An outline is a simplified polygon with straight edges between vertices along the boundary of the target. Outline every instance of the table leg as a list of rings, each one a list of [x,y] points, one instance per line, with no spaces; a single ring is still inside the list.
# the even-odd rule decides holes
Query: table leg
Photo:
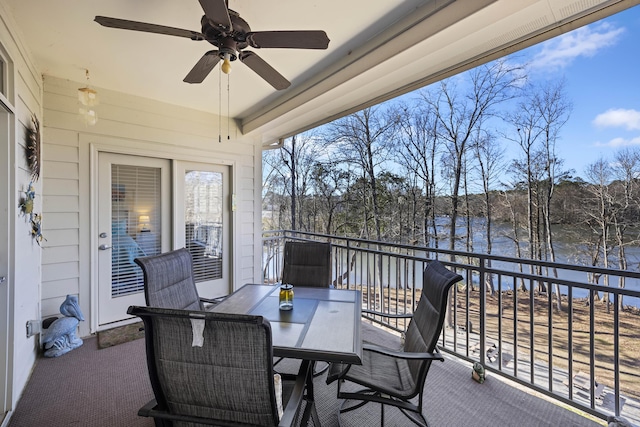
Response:
[[[306,378],[306,392],[305,399],[306,401],[305,408],[301,422],[300,426],[307,426],[310,417],[312,418],[314,426],[319,427],[321,426],[317,412],[315,406],[314,395],[313,374],[315,365],[315,361],[310,361],[309,365],[307,369]],[[301,369],[304,369],[304,365],[307,365],[305,360],[301,365]]]

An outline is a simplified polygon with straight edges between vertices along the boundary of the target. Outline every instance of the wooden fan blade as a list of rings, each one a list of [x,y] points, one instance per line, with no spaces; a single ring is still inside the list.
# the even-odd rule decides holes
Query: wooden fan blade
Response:
[[[286,48],[309,49],[327,49],[330,40],[324,31],[302,30],[304,31],[267,31],[251,32],[247,34],[247,40],[252,47],[257,48]]]
[[[277,90],[287,89],[290,85],[290,82],[279,73],[254,52],[248,51],[246,52],[242,51],[239,55],[239,59],[250,68],[266,81],[273,86]]]
[[[206,16],[211,22],[224,29],[228,31],[232,31],[232,25],[227,6],[225,0],[199,0],[201,6],[204,11]]]
[[[183,81],[189,83],[201,83],[208,75],[213,69],[220,60],[219,51],[213,50],[205,53],[186,76]]]
[[[130,30],[153,33],[189,38],[193,40],[204,40],[204,36],[199,32],[189,30],[146,23],[102,16],[96,16],[94,21],[106,27]]]

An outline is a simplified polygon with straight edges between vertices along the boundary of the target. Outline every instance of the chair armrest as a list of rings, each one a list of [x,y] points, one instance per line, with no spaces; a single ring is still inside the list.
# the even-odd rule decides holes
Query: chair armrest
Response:
[[[146,404],[141,408],[140,408],[138,412],[138,416],[150,417],[153,415],[151,415],[153,411],[157,406],[157,402],[155,398],[154,398]]]
[[[335,381],[342,378],[347,374],[350,369],[352,365],[347,363],[331,362],[329,365],[328,373],[326,379],[326,384],[330,384]]]
[[[374,352],[392,357],[404,359],[409,360],[435,360],[444,361],[443,357],[440,353],[436,347],[433,353],[419,352],[408,352],[393,350],[386,348],[368,344],[363,344],[363,351],[369,351]]]
[[[307,360],[303,360],[301,364],[300,369],[296,378],[293,390],[284,409],[282,418],[281,418],[278,426],[287,427],[293,426],[296,419],[296,415],[301,405],[304,395],[307,377],[309,376],[309,372],[311,368],[311,363]]]
[[[366,309],[362,309],[361,312],[365,314],[377,315],[378,316],[390,318],[403,319],[408,319],[413,317],[413,314],[411,313],[397,314],[385,313],[373,310]]]

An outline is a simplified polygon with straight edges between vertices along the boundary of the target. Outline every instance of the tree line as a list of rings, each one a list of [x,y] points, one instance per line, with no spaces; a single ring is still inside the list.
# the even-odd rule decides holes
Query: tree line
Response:
[[[573,225],[580,231],[576,237],[589,265],[636,270],[638,265],[630,265],[625,249],[638,244],[640,227],[640,151],[636,148],[621,148],[609,158],[602,158],[586,166],[582,177],[563,167],[563,161],[556,153],[563,127],[570,118],[572,107],[562,79],[533,83],[527,75],[527,65],[514,65],[506,59],[501,59],[394,100],[358,111],[326,125],[286,139],[281,148],[265,151],[263,155],[263,204],[265,229],[292,229],[382,241],[473,252],[473,225],[481,222],[486,239],[485,252],[491,255],[496,223],[508,224],[516,257],[556,262],[553,226],[557,224]],[[504,151],[508,148],[517,155],[507,158]]]

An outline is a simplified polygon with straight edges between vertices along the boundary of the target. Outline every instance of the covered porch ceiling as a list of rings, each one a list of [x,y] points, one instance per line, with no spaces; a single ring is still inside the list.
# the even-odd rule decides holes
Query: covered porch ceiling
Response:
[[[338,1],[258,0],[229,0],[229,8],[238,12],[254,31],[279,30],[325,30],[330,40],[328,50],[270,49],[251,49],[292,83],[289,88],[277,91],[244,64],[234,60],[228,82],[230,95],[227,99],[227,77],[218,72],[219,66],[200,84],[184,83],[183,79],[203,54],[215,47],[204,41],[194,41],[187,38],[104,27],[93,21],[97,15],[200,31],[203,10],[198,0],[109,0],[3,0],[11,12],[36,65],[43,74],[80,82],[85,82],[85,69],[89,69],[91,86],[122,92],[234,118],[243,134],[257,135],[265,146],[276,143],[279,139],[314,127],[359,109],[394,97],[613,14],[640,3],[636,0],[392,0],[374,2],[367,0]]]

